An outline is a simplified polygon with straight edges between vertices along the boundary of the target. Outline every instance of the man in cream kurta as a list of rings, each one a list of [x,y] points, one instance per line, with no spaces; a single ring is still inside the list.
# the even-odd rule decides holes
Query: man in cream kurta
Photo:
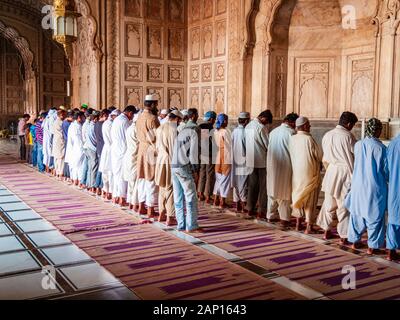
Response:
[[[293,214],[297,219],[296,230],[300,231],[302,220],[305,216],[307,226],[305,233],[308,234],[313,232],[313,226],[316,221],[316,207],[320,190],[321,178],[320,172],[321,170],[322,152],[310,133],[311,126],[309,120],[305,117],[299,117],[296,121],[297,134],[292,136],[289,143],[289,151],[293,170],[292,181],[292,194]]]
[[[181,112],[177,110],[173,110],[168,117],[168,121],[159,127],[156,132],[156,137],[157,159],[155,170],[155,182],[158,187],[159,185],[159,195],[158,202],[160,214],[159,221],[161,222],[166,220],[168,226],[176,225],[175,212],[172,178],[171,177],[171,164],[173,152],[178,133],[177,128],[180,122],[184,118]]]
[[[286,116],[282,124],[270,133],[269,142],[269,147],[267,157],[267,183],[268,205],[268,210],[267,217],[270,222],[274,222],[280,219],[282,226],[286,227],[290,224],[291,212],[290,203],[291,205],[292,177],[292,166],[289,151],[289,143],[291,136],[295,134],[295,123],[299,116],[293,113]]]
[[[316,224],[321,227],[325,232],[325,239],[331,238],[331,229],[334,225],[335,216],[338,222],[337,227],[337,231],[344,245],[347,238],[349,219],[349,213],[344,205],[345,198],[350,189],[351,182],[354,165],[354,147],[356,140],[351,131],[358,120],[355,114],[348,112],[344,112],[340,119],[339,125],[334,129],[325,134],[322,141],[322,145],[324,154],[323,159],[323,163],[326,169],[326,173],[322,185],[322,190],[325,194],[325,198]]]
[[[126,132],[126,140],[127,150],[124,157],[123,164],[123,173],[124,179],[128,184],[127,196],[127,200],[130,209],[136,209],[136,210],[139,202],[137,192],[137,167],[136,169],[137,162],[138,146],[137,133],[136,122],[139,114],[135,114],[132,123]]]
[[[63,125],[63,121],[66,117],[66,110],[58,110],[58,116],[54,124],[53,129],[53,154],[55,162],[55,169],[57,177],[62,178],[64,171],[65,150],[66,142],[64,138],[64,134],[62,126]]]

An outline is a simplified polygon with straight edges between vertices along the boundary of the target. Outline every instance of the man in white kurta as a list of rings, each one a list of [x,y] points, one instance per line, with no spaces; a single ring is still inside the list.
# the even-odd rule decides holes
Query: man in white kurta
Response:
[[[334,129],[325,134],[322,141],[323,153],[323,163],[326,169],[326,173],[322,185],[322,190],[325,194],[325,198],[316,224],[321,227],[325,232],[324,238],[328,239],[332,237],[331,230],[337,219],[337,231],[344,245],[347,241],[349,219],[349,213],[344,204],[344,200],[350,189],[352,176],[354,165],[354,147],[356,140],[351,131],[358,120],[355,114],[348,112],[344,112],[340,119],[339,125]]]
[[[113,195],[114,203],[118,203],[122,206],[126,206],[127,190],[127,183],[124,179],[123,170],[123,166],[124,158],[127,148],[126,136],[126,132],[130,125],[135,113],[136,113],[136,108],[133,106],[128,106],[121,115],[116,118],[113,123],[111,131],[111,138],[112,142],[111,147],[111,161],[113,177]]]
[[[50,109],[47,116],[44,121],[42,125],[43,131],[43,163],[46,167],[46,172],[50,172],[50,168],[52,165],[51,161],[52,153],[52,136],[51,129],[53,124],[55,120],[56,112],[55,108],[51,108],[53,109]]]
[[[289,143],[291,136],[295,134],[295,123],[299,116],[293,113],[286,116],[282,124],[271,132],[269,138],[269,147],[267,157],[267,182],[268,208],[267,217],[270,222],[281,221],[282,226],[287,227],[290,223],[291,215],[292,177],[292,166],[289,151]]]
[[[65,161],[69,164],[70,172],[70,176],[76,186],[82,178],[80,175],[81,171],[80,169],[82,165],[84,153],[83,152],[82,129],[82,123],[84,120],[84,115],[81,111],[74,114],[73,121],[68,130],[68,137],[66,153]]]
[[[245,128],[248,124],[250,120],[250,114],[247,112],[241,112],[238,118],[239,126],[233,130],[232,135],[232,158],[231,183],[233,190],[233,200],[235,204],[237,212],[241,212],[245,210],[247,199],[248,178],[251,171],[246,166],[246,141]]]
[[[321,178],[320,172],[321,170],[322,152],[310,133],[311,126],[309,120],[305,117],[299,117],[296,121],[297,134],[290,137],[289,150],[293,171],[292,178],[292,196],[293,214],[297,219],[296,231],[301,230],[302,219],[305,218],[307,225],[305,233],[308,234],[313,232],[313,226],[316,221],[316,208],[320,190]]]
[[[62,178],[64,172],[65,150],[66,140],[65,142],[64,136],[63,127],[62,129],[63,122],[66,117],[66,110],[58,110],[58,117],[55,122],[53,128],[53,153],[55,164],[55,172],[58,177]]]
[[[113,179],[111,161],[111,143],[112,145],[111,133],[112,125],[115,118],[121,114],[120,110],[113,109],[110,115],[103,125],[102,130],[103,137],[104,141],[104,146],[102,152],[99,166],[99,170],[102,174],[103,182],[103,197],[106,199],[111,200],[112,196],[113,186]]]
[[[124,157],[123,164],[123,172],[124,180],[128,183],[127,192],[127,200],[130,209],[137,209],[139,203],[138,196],[137,181],[138,183],[137,174],[137,164],[138,144],[136,123],[138,112],[134,117],[132,123],[129,127],[126,132],[126,140],[127,150]]]

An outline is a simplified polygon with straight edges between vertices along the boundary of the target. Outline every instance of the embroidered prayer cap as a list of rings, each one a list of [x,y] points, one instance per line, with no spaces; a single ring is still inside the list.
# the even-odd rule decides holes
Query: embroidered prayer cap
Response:
[[[237,118],[242,119],[249,119],[250,117],[250,113],[248,112],[240,112],[239,117]]]
[[[145,101],[150,102],[158,101],[158,96],[155,94],[150,94],[145,96]]]
[[[300,116],[296,121],[296,127],[300,127],[304,125],[308,122],[309,122],[309,119],[306,117]]]
[[[365,132],[366,136],[371,138],[375,136],[376,132],[382,129],[383,127],[382,123],[379,119],[373,118],[371,118],[367,123]]]

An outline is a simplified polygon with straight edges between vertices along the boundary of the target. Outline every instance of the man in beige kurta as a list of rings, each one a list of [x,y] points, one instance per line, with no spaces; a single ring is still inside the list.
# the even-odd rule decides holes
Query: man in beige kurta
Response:
[[[66,117],[66,110],[59,110],[55,122],[53,126],[53,154],[55,161],[55,172],[58,178],[62,178],[64,170],[65,152],[66,140],[65,142],[62,126],[63,122]]]
[[[300,231],[302,220],[305,216],[307,226],[305,233],[308,234],[313,232],[313,226],[317,219],[316,208],[320,190],[321,178],[320,172],[321,170],[322,152],[310,133],[311,126],[309,120],[305,117],[299,117],[296,121],[297,134],[292,136],[289,143],[289,152],[293,169],[292,180],[292,198],[293,214],[297,219],[296,230]]]
[[[173,191],[173,187],[171,175],[171,164],[174,147],[178,132],[177,129],[180,122],[183,118],[182,112],[174,110],[169,114],[167,122],[163,124],[157,129],[156,136],[157,160],[155,170],[155,182],[159,189],[159,199],[158,201],[160,214],[159,219],[159,223],[166,220],[168,226],[176,225],[174,200]]]
[[[324,154],[323,159],[323,163],[326,169],[326,173],[322,185],[322,190],[325,194],[325,199],[318,218],[317,223],[325,232],[324,239],[328,239],[332,236],[331,229],[337,219],[337,231],[343,244],[347,243],[347,238],[349,219],[349,213],[344,205],[345,198],[350,189],[351,182],[354,165],[354,147],[356,140],[351,131],[358,120],[355,114],[348,112],[344,112],[340,119],[339,125],[334,129],[325,134],[322,141],[323,150]]]
[[[147,95],[144,104],[145,107],[143,111],[139,116],[137,122],[137,137],[139,144],[137,163],[137,169],[138,179],[144,179],[140,182],[144,183],[145,187],[139,190],[139,214],[146,214],[145,204],[147,207],[147,213],[149,218],[154,217],[155,213],[154,208],[157,204],[158,200],[157,193],[157,188],[154,180],[155,176],[155,167],[157,154],[156,151],[156,129],[160,126],[157,115],[157,107],[158,103],[156,95]]]

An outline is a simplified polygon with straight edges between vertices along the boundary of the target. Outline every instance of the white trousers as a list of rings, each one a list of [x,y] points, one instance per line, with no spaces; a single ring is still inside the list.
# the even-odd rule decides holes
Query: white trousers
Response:
[[[139,190],[145,188],[145,180],[143,179],[132,179],[128,184],[127,198],[127,202],[135,205],[139,204]]]
[[[103,184],[103,188],[102,190],[106,193],[112,193],[113,189],[113,177],[112,172],[108,171],[109,172],[103,172],[102,174]]]
[[[291,204],[290,200],[284,200],[276,199],[273,197],[269,196],[268,199],[268,206],[267,219],[279,219],[285,221],[290,221],[291,217],[291,209],[290,204]]]
[[[127,190],[128,184],[123,178],[123,174],[122,170],[121,170],[117,172],[113,172],[113,187],[112,191],[113,197],[121,197],[126,199],[127,197]]]
[[[317,225],[325,231],[331,230],[331,228],[335,226],[337,219],[337,232],[341,238],[347,238],[348,233],[349,217],[349,213],[344,206],[344,201],[341,199],[337,199],[330,195],[325,193],[325,198],[319,215],[317,221]]]
[[[150,181],[143,179],[138,179],[138,192],[139,203],[145,203],[147,207],[155,207],[158,203],[158,188],[155,183],[154,181]],[[139,186],[143,186],[144,183],[144,188]]]

